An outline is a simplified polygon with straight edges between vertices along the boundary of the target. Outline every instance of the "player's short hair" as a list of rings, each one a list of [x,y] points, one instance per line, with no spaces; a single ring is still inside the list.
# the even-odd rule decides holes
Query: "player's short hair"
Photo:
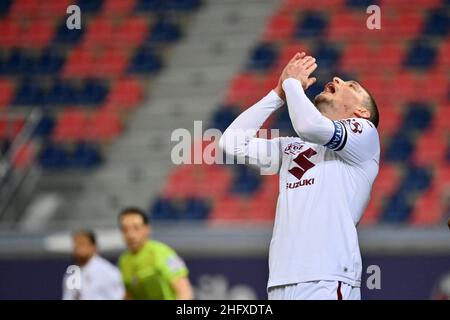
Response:
[[[73,237],[75,238],[77,236],[83,236],[89,239],[90,243],[95,246],[97,246],[97,241],[95,233],[91,230],[78,230],[73,233]]]
[[[366,92],[368,95],[367,102],[366,100],[365,106],[368,110],[370,112],[370,116],[369,120],[374,124],[376,128],[378,128],[379,120],[379,113],[377,105],[375,100],[369,91],[364,87],[363,88]]]
[[[150,223],[149,217],[148,216],[145,211],[137,207],[127,207],[123,209],[122,209],[120,213],[119,212],[118,221],[120,226],[121,221],[124,216],[133,214],[138,215],[142,218],[144,224],[147,225]]]

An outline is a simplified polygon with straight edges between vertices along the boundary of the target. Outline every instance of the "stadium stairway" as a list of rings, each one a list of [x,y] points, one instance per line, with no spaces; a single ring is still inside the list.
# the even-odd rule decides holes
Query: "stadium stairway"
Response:
[[[224,96],[230,80],[243,65],[251,48],[259,37],[264,25],[277,3],[270,0],[248,0],[244,2],[239,0],[207,0],[193,17],[183,39],[169,53],[168,62],[162,73],[153,82],[149,91],[150,98],[142,104],[127,122],[127,130],[112,145],[108,151],[103,166],[84,177],[75,177],[79,183],[75,185],[73,179],[68,190],[58,190],[59,200],[55,215],[47,221],[47,228],[111,227],[115,225],[118,211],[124,206],[132,205],[147,208],[153,201],[174,165],[170,161],[171,148],[176,144],[170,140],[174,129],[185,128],[192,132],[195,120],[203,120],[203,131],[216,106]],[[58,191],[46,187],[46,192],[51,193]],[[60,180],[53,184],[59,186],[64,185]],[[23,225],[31,226],[25,220]],[[38,197],[43,198],[42,192]]]

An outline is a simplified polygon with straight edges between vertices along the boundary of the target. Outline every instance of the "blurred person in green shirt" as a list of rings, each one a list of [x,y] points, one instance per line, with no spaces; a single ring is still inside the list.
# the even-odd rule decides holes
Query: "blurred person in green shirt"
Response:
[[[151,228],[148,218],[144,211],[138,208],[126,208],[119,215],[119,222],[122,233],[127,246],[127,251],[120,256],[119,261],[119,266],[126,289],[126,296],[128,299],[147,300],[189,300],[193,298],[192,288],[188,276],[188,269],[183,261],[172,248],[160,242],[149,239]]]

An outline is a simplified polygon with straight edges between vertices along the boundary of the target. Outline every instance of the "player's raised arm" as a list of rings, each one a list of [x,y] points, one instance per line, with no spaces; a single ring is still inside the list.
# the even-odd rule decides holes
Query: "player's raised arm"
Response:
[[[293,61],[291,60],[283,71],[281,78],[282,86],[286,96],[290,118],[294,129],[301,138],[306,141],[323,145],[327,144],[333,136],[335,129],[333,122],[321,114],[305,94],[304,90],[317,81],[314,77],[310,77],[311,73],[318,67],[313,57],[308,56]]]

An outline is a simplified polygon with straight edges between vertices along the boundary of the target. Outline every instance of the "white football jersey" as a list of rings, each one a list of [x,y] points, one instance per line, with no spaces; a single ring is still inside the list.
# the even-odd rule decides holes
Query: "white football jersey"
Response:
[[[378,173],[380,149],[378,131],[369,120],[355,118],[337,121],[324,120],[324,128],[320,128],[318,141],[329,141],[325,145],[308,142],[299,137],[282,137],[269,140],[246,136],[245,144],[227,148],[225,144],[233,145],[233,128],[257,129],[273,111],[284,103],[273,91],[259,102],[239,116],[225,133],[221,145],[226,152],[256,160],[267,167],[271,171],[279,173],[279,192],[276,210],[276,214],[269,254],[269,276],[268,287],[320,280],[337,280],[359,288],[361,279],[362,265],[356,227],[362,216],[369,199],[372,185]],[[302,104],[311,104],[303,108],[303,116],[322,117],[311,103],[304,100]]]

